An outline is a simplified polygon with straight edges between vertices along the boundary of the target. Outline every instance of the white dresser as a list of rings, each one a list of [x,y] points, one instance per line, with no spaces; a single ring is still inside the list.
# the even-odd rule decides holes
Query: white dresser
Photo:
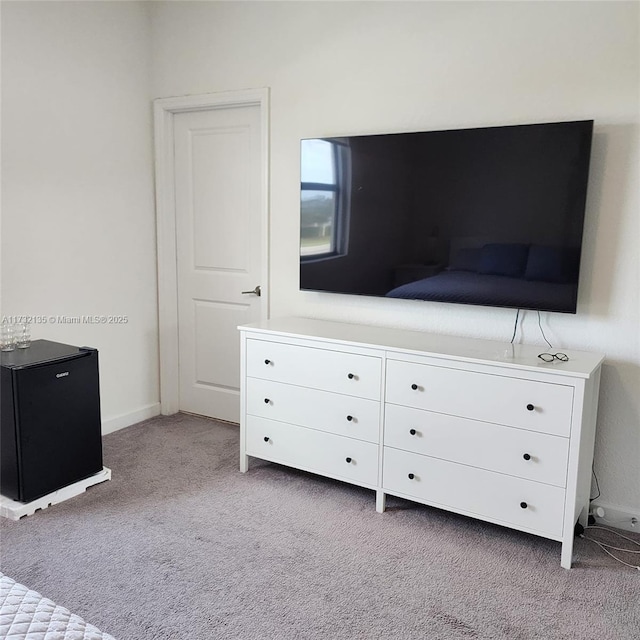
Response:
[[[247,472],[250,455],[376,490],[378,511],[384,511],[386,493],[562,542],[561,566],[570,568],[575,521],[587,522],[600,371],[603,355],[571,351],[568,362],[543,363],[537,356],[544,348],[302,318],[282,318],[240,328],[242,361],[240,469]]]

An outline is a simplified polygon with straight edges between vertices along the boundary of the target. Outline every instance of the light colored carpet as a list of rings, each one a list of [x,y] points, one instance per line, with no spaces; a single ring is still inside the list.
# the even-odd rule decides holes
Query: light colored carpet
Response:
[[[238,472],[238,427],[181,414],[153,419],[104,437],[104,463],[113,470],[113,480],[91,488],[87,493],[16,522],[2,519],[2,571],[122,640],[303,639],[554,639],[579,637],[618,640],[640,638],[640,573],[617,564],[590,542],[577,540],[575,568],[568,572],[560,567],[560,544],[389,497],[387,513],[376,514],[374,492],[256,460],[246,475]]]

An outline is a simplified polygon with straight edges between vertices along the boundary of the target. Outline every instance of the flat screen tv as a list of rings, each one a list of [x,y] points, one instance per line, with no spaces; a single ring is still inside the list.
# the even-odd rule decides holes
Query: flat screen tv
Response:
[[[593,120],[466,129],[309,139],[301,140],[300,286],[303,290],[575,313],[593,125]]]

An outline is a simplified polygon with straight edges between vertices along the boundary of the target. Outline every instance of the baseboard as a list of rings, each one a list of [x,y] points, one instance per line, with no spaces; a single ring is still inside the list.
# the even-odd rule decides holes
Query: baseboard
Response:
[[[611,527],[637,533],[640,533],[640,512],[634,512],[629,508],[599,501],[595,501],[591,503],[591,511],[599,507],[605,510],[604,517],[600,517],[594,513],[594,516],[597,524]],[[632,523],[635,518],[635,525]]]
[[[142,421],[156,416],[160,414],[160,403],[154,403],[138,410],[111,418],[102,421],[102,434],[105,435],[135,424]]]

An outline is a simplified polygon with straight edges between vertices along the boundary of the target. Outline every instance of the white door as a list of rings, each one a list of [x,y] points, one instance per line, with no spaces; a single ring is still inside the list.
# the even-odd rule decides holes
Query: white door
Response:
[[[179,408],[184,411],[235,422],[239,422],[240,359],[238,325],[260,320],[263,298],[257,293],[267,284],[263,280],[263,252],[262,180],[261,119],[259,105],[247,105],[180,113],[174,115],[174,144],[179,370]]]

